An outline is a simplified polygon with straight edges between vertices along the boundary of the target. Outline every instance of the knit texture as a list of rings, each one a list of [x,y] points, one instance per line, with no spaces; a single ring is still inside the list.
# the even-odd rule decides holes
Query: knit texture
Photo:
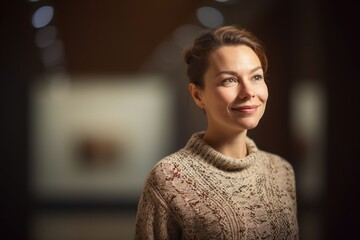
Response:
[[[279,156],[259,150],[250,138],[246,139],[248,155],[242,159],[236,159],[223,155],[212,148],[203,141],[203,133],[195,133],[184,148],[158,162],[151,172],[147,180],[138,205],[135,239],[235,239],[298,239],[298,228],[296,212],[296,199],[294,173],[290,164]]]

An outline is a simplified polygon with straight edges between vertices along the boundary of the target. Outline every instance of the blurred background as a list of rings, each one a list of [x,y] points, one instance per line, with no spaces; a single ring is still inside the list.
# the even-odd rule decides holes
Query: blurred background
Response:
[[[221,0],[185,1],[181,0],[123,1],[18,0],[0,2],[1,35],[0,39],[1,115],[2,158],[1,165],[1,239],[62,239],[133,239],[137,202],[147,175],[154,164],[165,156],[184,146],[192,133],[206,128],[205,118],[194,105],[187,90],[186,69],[182,59],[183,50],[189,46],[200,29],[232,24],[247,28],[263,41],[269,60],[269,87],[270,97],[266,113],[260,125],[249,133],[260,148],[281,155],[293,165],[296,174],[300,239],[360,239],[359,174],[359,66],[359,2],[354,0],[335,1],[315,0]]]

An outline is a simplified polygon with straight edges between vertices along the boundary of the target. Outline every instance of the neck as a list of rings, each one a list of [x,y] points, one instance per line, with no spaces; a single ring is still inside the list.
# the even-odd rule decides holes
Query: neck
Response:
[[[223,132],[215,131],[211,129],[207,129],[203,138],[206,143],[219,152],[227,156],[240,159],[245,157],[247,155],[246,138],[247,131],[246,130],[239,132],[231,131],[227,132]]]

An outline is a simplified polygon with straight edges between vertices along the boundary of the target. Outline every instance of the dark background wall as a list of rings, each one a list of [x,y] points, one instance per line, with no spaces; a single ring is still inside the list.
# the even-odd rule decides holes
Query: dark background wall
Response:
[[[358,71],[359,59],[359,34],[354,34],[360,23],[360,17],[356,13],[359,9],[359,2],[353,1],[346,1],[340,4],[326,4],[323,10],[325,17],[322,22],[322,26],[324,30],[325,34],[324,38],[326,64],[325,79],[327,92],[329,97],[328,122],[328,133],[327,157],[328,161],[327,176],[328,181],[327,192],[324,202],[324,220],[326,223],[327,239],[355,239],[360,237],[358,229],[360,225],[359,216],[360,212],[360,208],[357,203],[359,202],[360,178],[358,173],[360,156],[359,150],[360,142],[357,137],[359,133],[359,119],[358,109],[360,85],[358,77],[350,77],[349,81],[347,76],[356,76]]]
[[[0,100],[1,104],[1,115],[0,126],[2,139],[1,144],[1,162],[3,163],[1,167],[1,220],[2,224],[0,233],[2,238],[28,239],[28,219],[31,209],[31,201],[28,190],[27,182],[29,165],[28,146],[28,120],[29,116],[28,105],[28,89],[30,81],[33,79],[37,70],[37,64],[34,60],[35,50],[32,43],[32,31],[28,20],[30,16],[29,8],[26,2],[6,2],[2,1],[0,5],[0,22],[1,26],[0,49],[0,60],[1,96]]]

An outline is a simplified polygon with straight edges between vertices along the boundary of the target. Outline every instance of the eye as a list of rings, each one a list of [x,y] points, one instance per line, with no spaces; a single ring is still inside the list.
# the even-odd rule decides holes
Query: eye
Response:
[[[256,74],[258,75],[253,76],[253,80],[258,81],[263,79],[263,76],[259,74]]]
[[[225,78],[222,82],[223,85],[226,86],[230,86],[237,83],[238,82],[236,78],[234,77],[228,77],[230,78]]]

